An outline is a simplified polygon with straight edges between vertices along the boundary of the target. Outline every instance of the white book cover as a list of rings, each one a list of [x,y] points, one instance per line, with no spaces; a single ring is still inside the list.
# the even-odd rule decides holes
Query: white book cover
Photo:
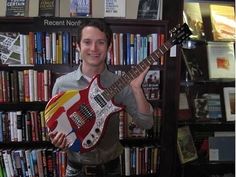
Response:
[[[29,94],[30,102],[36,101],[34,99],[34,71],[31,69],[29,69]]]
[[[207,48],[208,60],[209,78],[212,79],[231,78],[235,78],[235,61],[234,46],[233,42],[208,42]]]
[[[104,3],[104,17],[123,17],[123,19],[126,15],[126,0],[105,0]]]

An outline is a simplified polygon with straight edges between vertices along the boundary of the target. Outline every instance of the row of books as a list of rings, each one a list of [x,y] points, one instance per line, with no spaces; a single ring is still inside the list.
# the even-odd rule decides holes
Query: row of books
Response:
[[[13,111],[9,112],[0,112],[0,142],[6,143],[11,142],[22,142],[49,141],[49,139],[47,135],[47,129],[45,124],[44,113],[43,111],[39,112],[35,111],[28,111],[24,112],[20,111]]]
[[[16,33],[6,32],[7,33],[2,32],[0,35],[1,39],[1,44],[3,49],[1,53],[1,59],[3,64],[69,64],[70,42],[71,40],[75,40],[74,37],[70,37],[70,32],[30,32],[27,34],[22,34],[15,32]]]
[[[0,103],[11,102],[23,102],[44,101],[48,101],[51,96],[51,71],[45,69],[42,71],[35,70],[31,69],[27,70],[23,70],[19,71],[15,70],[11,71],[0,71]]]
[[[15,176],[20,177],[27,177],[31,176],[32,177],[46,177],[44,176],[51,177],[55,176],[59,177],[63,177],[65,176],[65,172],[67,160],[67,157],[66,152],[62,151],[58,149],[48,148],[40,148],[36,149],[1,149],[0,152],[0,177],[11,177]]]
[[[2,64],[67,64],[71,63],[75,64],[79,64],[80,59],[80,55],[78,50],[76,50],[76,36],[74,36],[68,32],[30,32],[27,34],[22,34],[14,32],[1,32],[0,35],[0,59]],[[123,33],[113,33],[113,48],[108,53],[107,63],[113,65],[124,65],[137,64],[158,48],[164,41],[164,34],[155,33],[143,36],[141,34]],[[162,58],[157,60],[156,64],[163,64]]]
[[[154,146],[145,146],[143,147],[124,147],[124,151],[121,157],[121,168],[122,174],[126,176],[139,175],[156,174],[158,170],[159,162],[159,148]]]
[[[119,137],[122,141],[122,139],[133,138],[156,138],[160,136],[161,118],[161,109],[157,107],[158,108],[154,108],[153,114],[154,124],[152,128],[153,129],[147,130],[143,129],[138,126],[133,119],[131,115],[124,111],[121,111],[119,114],[120,123],[119,130]]]
[[[164,43],[164,34],[160,33],[154,33],[146,35],[137,34],[129,33],[113,33],[113,48],[109,54],[108,52],[108,61],[110,64],[119,65],[124,65],[137,64],[139,63],[153,52],[158,48]],[[162,64],[162,63],[159,58],[155,64]]]

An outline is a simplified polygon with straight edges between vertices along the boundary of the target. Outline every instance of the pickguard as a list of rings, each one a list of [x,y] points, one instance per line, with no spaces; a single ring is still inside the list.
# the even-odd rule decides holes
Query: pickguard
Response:
[[[93,110],[95,114],[95,122],[91,130],[87,135],[82,142],[82,147],[86,149],[89,148],[90,148],[96,144],[97,144],[103,133],[105,128],[104,128],[108,118],[109,118],[110,114],[121,110],[122,108],[117,106],[113,104],[111,100],[110,101],[106,101],[106,105],[103,107],[101,107],[95,99],[94,99],[97,95],[102,93],[104,91],[98,85],[98,81],[96,78],[92,83],[89,88],[89,93],[88,97],[89,103]]]

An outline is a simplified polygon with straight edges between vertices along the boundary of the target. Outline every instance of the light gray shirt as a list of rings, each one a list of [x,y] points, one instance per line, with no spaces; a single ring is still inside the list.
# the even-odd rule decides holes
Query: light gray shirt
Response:
[[[106,131],[98,145],[91,151],[82,154],[76,152],[68,151],[68,163],[73,166],[75,166],[80,163],[85,164],[98,164],[105,163],[118,157],[122,152],[123,148],[119,141],[119,117],[117,112],[110,117],[106,127]],[[121,104],[125,106],[125,110],[130,114],[137,125],[145,129],[150,129],[153,124],[153,118],[152,114],[143,114],[138,111],[136,102],[130,86],[126,86],[123,90],[114,97],[114,102],[117,104]],[[89,86],[89,81],[84,77],[79,65],[79,69],[64,75],[58,78],[55,83],[53,88],[52,95],[68,90],[75,89],[84,89]],[[111,72],[106,68],[100,75],[100,80],[102,87],[106,88],[110,86],[115,81],[120,77]]]

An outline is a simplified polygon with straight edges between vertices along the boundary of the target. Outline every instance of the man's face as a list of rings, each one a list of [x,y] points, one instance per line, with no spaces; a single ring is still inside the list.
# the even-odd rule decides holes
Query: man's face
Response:
[[[108,46],[107,42],[106,35],[97,28],[89,26],[87,27],[85,27],[82,31],[82,35],[79,47],[80,53],[84,64],[92,66],[98,66],[103,65],[106,59],[107,52],[108,50]]]

